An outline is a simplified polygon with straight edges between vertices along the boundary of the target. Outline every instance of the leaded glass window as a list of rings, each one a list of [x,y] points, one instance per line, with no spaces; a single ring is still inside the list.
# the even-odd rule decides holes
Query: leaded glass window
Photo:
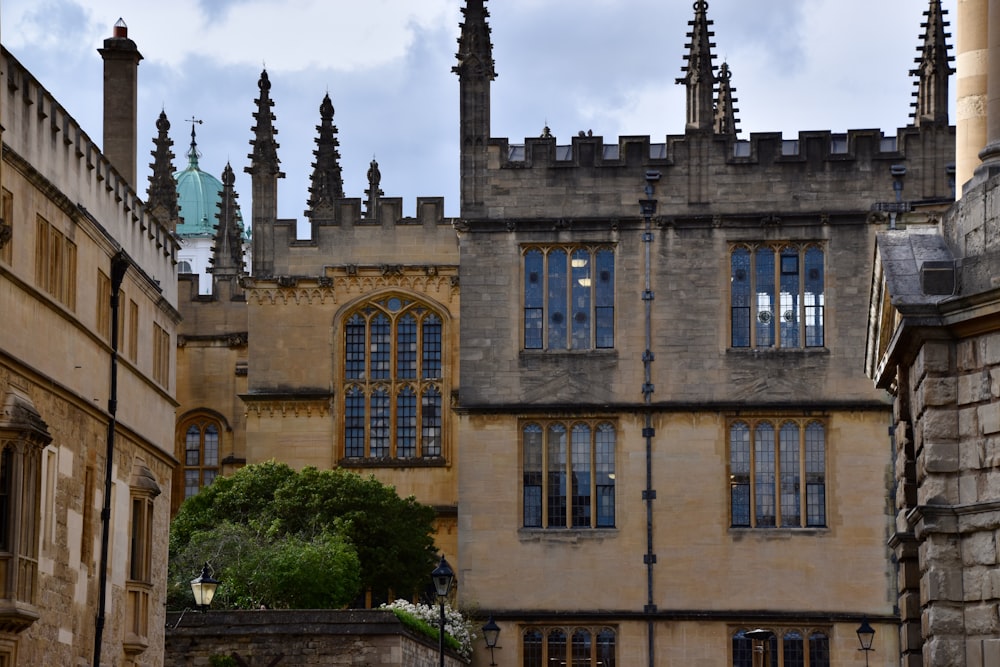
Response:
[[[408,297],[392,295],[368,301],[356,308],[344,318],[344,456],[349,459],[367,459],[388,460],[439,457],[443,455],[443,318],[426,305]]]
[[[524,630],[521,639],[521,666],[526,667],[616,667],[616,630],[608,627],[571,627],[532,627]]]
[[[780,419],[733,420],[729,425],[729,474],[731,523],[732,527],[776,528],[826,527],[825,425],[817,419],[784,418]]]
[[[542,248],[531,247],[525,250],[523,256],[524,276],[524,349],[572,350],[609,349],[614,347],[614,250],[606,247],[558,246]]]
[[[822,347],[824,343],[824,251],[816,244],[761,244],[734,246],[730,255],[730,302],[731,312],[730,331],[732,347],[783,348]]]
[[[184,429],[184,456],[183,461],[184,499],[195,495],[204,487],[210,485],[219,474],[220,426],[218,420],[208,417],[194,417],[186,422]]]
[[[590,528],[615,527],[615,428],[610,422],[581,422],[567,423],[555,421],[542,424],[532,421],[522,427],[522,482],[523,526],[531,528]]]

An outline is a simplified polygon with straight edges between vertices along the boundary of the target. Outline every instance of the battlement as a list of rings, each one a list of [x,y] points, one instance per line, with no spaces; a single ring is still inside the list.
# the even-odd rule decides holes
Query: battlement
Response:
[[[403,216],[403,199],[399,197],[383,197],[376,200],[376,216],[369,216],[362,205],[368,201],[357,198],[337,199],[311,216],[310,239],[297,239],[298,219],[277,219],[273,225],[274,275],[323,276],[326,266],[337,264],[408,264],[417,252],[431,264],[457,264],[458,245],[454,219],[444,217],[444,197],[418,197],[416,205],[416,215],[412,217]]]
[[[345,198],[336,200],[334,204],[326,210],[312,216],[314,240],[318,229],[325,227],[382,226],[408,226],[423,225],[427,226],[450,225],[452,221],[444,217],[444,197],[417,197],[416,202],[416,215],[412,217],[403,216],[403,197],[382,197],[377,200],[375,216],[369,216],[364,207],[366,201],[360,198]]]
[[[510,168],[561,166],[603,166],[616,167],[652,164],[673,165],[689,141],[690,135],[668,135],[665,142],[655,142],[648,136],[621,136],[616,143],[605,143],[601,135],[574,136],[570,144],[560,144],[555,137],[526,138],[522,144],[511,144],[507,138],[492,138],[490,144],[499,148],[499,154],[506,157],[502,165]],[[887,136],[879,130],[862,129],[839,133],[828,131],[800,131],[795,139],[787,139],[780,133],[752,133],[749,140],[741,140],[725,135],[714,135],[712,141],[729,146],[729,158],[735,162],[766,163],[782,161],[900,159],[907,137],[918,132],[916,128],[901,128],[895,136]]]
[[[683,135],[667,135],[664,141],[654,141],[648,136],[621,136],[616,143],[606,143],[602,136],[580,135],[566,145],[549,136],[526,139],[523,144],[512,144],[505,138],[491,138],[480,183],[482,205],[471,219],[518,220],[549,218],[615,218],[639,212],[635,202],[641,195],[647,170],[660,173],[655,192],[662,212],[673,216],[773,212],[774,202],[780,199],[786,212],[867,210],[873,205],[900,197],[908,201],[954,199],[954,127],[930,124],[899,129],[894,137],[872,128],[845,132],[802,131],[793,140],[778,133],[753,133],[747,141],[709,131],[691,131]]]
[[[59,103],[23,65],[6,50],[2,50],[2,117],[4,147],[33,169],[54,188],[58,183],[59,193],[68,203],[91,217],[119,242],[132,259],[157,281],[169,303],[177,304],[176,265],[179,245],[173,233],[148,212],[132,186],[111,163],[98,146]]]

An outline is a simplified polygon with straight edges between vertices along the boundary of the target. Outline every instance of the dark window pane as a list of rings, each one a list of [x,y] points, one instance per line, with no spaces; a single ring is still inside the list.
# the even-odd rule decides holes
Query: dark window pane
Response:
[[[543,482],[542,459],[542,429],[538,425],[530,424],[523,428],[523,518],[525,527],[542,527],[542,490]]]
[[[582,424],[578,424],[573,427],[571,445],[571,463],[572,467],[571,480],[571,497],[572,527],[591,527],[591,432],[589,426]]]
[[[415,317],[408,313],[401,316],[397,322],[396,350],[397,358],[397,370],[396,375],[397,379],[416,379],[417,373],[417,325]]]
[[[440,392],[434,387],[429,387],[423,392],[421,413],[422,427],[421,435],[422,441],[422,456],[442,456],[441,442],[442,434],[442,405]]]
[[[363,392],[357,388],[353,388],[347,391],[345,399],[345,456],[350,457],[365,457],[365,398]]]
[[[382,389],[372,393],[370,411],[370,457],[389,457],[390,437],[390,404],[388,392]]]
[[[416,457],[417,429],[417,404],[416,395],[411,388],[407,387],[400,391],[397,397],[396,430],[396,456],[402,458]]]
[[[775,300],[775,280],[774,276],[775,266],[774,251],[768,248],[759,248],[755,253],[755,273],[756,283],[755,287],[756,301],[753,305],[756,310],[756,347],[773,347],[775,343],[775,320],[777,316]]]
[[[600,349],[614,348],[614,300],[615,278],[614,251],[607,249],[596,252],[595,280],[596,326],[596,347]]]
[[[791,422],[787,422],[781,425],[780,434],[780,473],[781,525],[787,527],[797,527],[801,525],[800,508],[801,499],[800,474],[800,436],[798,424]]]
[[[550,252],[548,256],[547,289],[549,315],[548,320],[548,349],[567,349],[568,320],[567,265],[567,254],[564,250],[558,249]]]
[[[825,301],[824,288],[824,258],[823,251],[816,247],[811,247],[805,251],[804,274],[804,293],[806,346],[817,347],[824,345],[824,325],[823,321]]]
[[[433,315],[429,315],[423,320],[422,329],[422,379],[440,379],[442,375],[442,324],[440,319]]]
[[[770,423],[762,423],[757,426],[754,434],[756,527],[774,527],[776,522],[775,493],[775,451],[774,428]]]
[[[523,667],[548,667],[543,664],[543,641],[542,632],[535,630],[530,630],[525,632],[523,639]]]
[[[547,429],[547,450],[548,456],[547,485],[547,501],[548,527],[566,527],[567,523],[566,454],[566,428],[560,424],[553,424]]]
[[[349,319],[345,329],[345,374],[347,379],[363,379],[365,368],[365,321],[359,314],[355,314]]]
[[[219,433],[217,427],[211,424],[205,427],[204,436],[204,465],[209,466],[213,466],[218,465],[219,441]]]
[[[380,313],[371,320],[371,339],[370,343],[371,349],[371,379],[389,379],[391,371],[391,332],[390,323],[387,317]]]
[[[731,257],[731,305],[732,309],[731,334],[733,347],[748,347],[750,343],[750,318],[751,310],[750,251],[744,248],[738,248],[733,251]]]
[[[525,313],[524,328],[524,349],[539,349],[543,348],[544,290],[544,257],[540,250],[528,250],[524,256],[524,307]]]
[[[589,349],[591,345],[591,325],[593,281],[591,276],[592,270],[592,262],[589,251],[579,249],[573,252],[571,262],[571,289],[572,349]]]

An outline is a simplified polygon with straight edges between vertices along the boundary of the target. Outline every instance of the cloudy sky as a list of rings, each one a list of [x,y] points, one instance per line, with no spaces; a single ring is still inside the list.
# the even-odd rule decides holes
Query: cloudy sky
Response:
[[[279,186],[279,216],[303,219],[321,99],[328,92],[335,107],[347,196],[363,198],[369,161],[378,159],[385,195],[404,197],[404,214],[413,215],[416,196],[445,196],[447,215],[458,216],[458,81],[453,72],[463,0],[178,0],[169,2],[106,0],[2,0],[0,32],[3,44],[53,93],[97,143],[101,143],[102,62],[97,50],[121,16],[144,57],[139,68],[139,193],[145,194],[156,117],[163,108],[171,121],[176,168],[185,168],[192,118],[204,121],[197,128],[201,168],[219,177],[227,161],[233,165],[245,214],[251,206],[247,167],[257,81],[263,66],[270,74],[284,179]],[[489,3],[497,78],[492,89],[492,135],[517,143],[549,126],[560,143],[585,129],[614,143],[619,135],[650,135],[655,143],[684,130],[684,88],[673,83],[682,73],[693,0],[493,0]],[[714,20],[716,63],[729,62],[737,92],[741,135],[779,131],[791,139],[801,130],[878,128],[891,135],[908,124],[913,80],[908,73],[917,54],[926,0],[710,0],[709,17]],[[957,0],[944,0],[952,20]]]

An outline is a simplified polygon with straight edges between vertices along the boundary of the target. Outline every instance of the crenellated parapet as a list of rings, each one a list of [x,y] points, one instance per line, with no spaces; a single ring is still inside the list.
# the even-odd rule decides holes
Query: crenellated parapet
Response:
[[[491,138],[485,195],[486,218],[509,218],[582,215],[615,216],[637,213],[635,201],[647,170],[660,172],[659,194],[662,207],[726,210],[769,209],[776,197],[788,195],[788,204],[810,209],[843,210],[894,199],[898,183],[904,187],[902,195],[907,201],[948,200],[954,197],[954,127],[903,127],[893,137],[878,130],[862,129],[839,133],[827,131],[803,131],[793,138],[777,133],[754,133],[747,139],[707,134],[670,135],[657,142],[647,136],[622,136],[613,144],[600,136],[578,135],[567,144],[551,136],[524,139],[524,143],[512,144],[505,138]]]
[[[3,48],[2,53],[2,117],[4,153],[7,164],[23,172],[65,209],[69,216],[79,218],[86,217],[105,230],[153,280],[157,281],[164,296],[170,304],[177,304],[176,264],[179,245],[174,233],[149,211],[134,189],[135,184],[128,182],[96,144],[60,104],[16,58]]]
[[[411,262],[415,251],[432,258],[434,262],[457,263],[458,241],[455,229],[455,220],[444,216],[444,197],[418,197],[414,216],[403,215],[404,201],[399,197],[384,197],[378,200],[374,217],[367,214],[367,201],[359,198],[346,198],[334,200],[328,210],[328,216],[322,220],[312,219],[310,239],[297,239],[298,221],[291,219],[278,220],[273,229],[274,245],[274,270],[266,275],[255,272],[255,277],[270,277],[282,275],[321,275],[324,266],[336,263],[364,264],[369,261],[378,263],[405,264]]]

